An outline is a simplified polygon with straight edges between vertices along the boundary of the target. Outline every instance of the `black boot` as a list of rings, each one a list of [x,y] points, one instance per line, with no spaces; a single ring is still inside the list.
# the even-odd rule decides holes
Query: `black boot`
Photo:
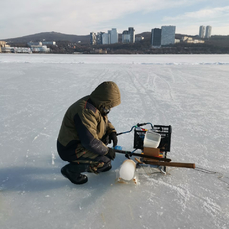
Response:
[[[99,167],[97,171],[100,172],[104,172],[109,171],[112,167],[111,163],[110,162],[105,164],[104,165],[104,166],[100,168]]]
[[[88,180],[87,176],[80,173],[87,171],[88,167],[87,165],[83,165],[73,164],[70,163],[70,164],[65,165],[61,170],[62,175],[70,180],[72,183],[77,184],[83,184],[87,182]]]

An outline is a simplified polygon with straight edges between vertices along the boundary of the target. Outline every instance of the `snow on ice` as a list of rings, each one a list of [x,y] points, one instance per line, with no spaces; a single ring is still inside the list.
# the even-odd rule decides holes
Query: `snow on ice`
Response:
[[[103,228],[114,229],[146,228],[168,229],[188,228],[205,229],[229,229],[229,130],[229,55],[48,55],[0,54],[0,139],[0,228],[9,229],[58,229],[62,228],[69,229],[87,228],[98,229]],[[122,103],[111,111],[109,118],[119,132],[128,130],[134,125],[141,122],[150,122],[154,124],[171,125],[173,129],[171,151],[168,156],[174,161],[196,163],[197,167],[208,171],[202,172],[197,169],[167,168],[168,174],[164,175],[151,168],[138,169],[137,173],[140,185],[116,183],[116,174],[125,158],[121,153],[117,155],[111,171],[99,175],[88,174],[89,181],[85,185],[77,186],[71,183],[61,175],[60,168],[66,164],[58,156],[56,150],[56,140],[63,116],[67,108],[78,99],[90,93],[97,85],[106,80],[112,80],[118,84],[122,97]],[[119,136],[119,145],[128,150],[133,150],[133,133]]]

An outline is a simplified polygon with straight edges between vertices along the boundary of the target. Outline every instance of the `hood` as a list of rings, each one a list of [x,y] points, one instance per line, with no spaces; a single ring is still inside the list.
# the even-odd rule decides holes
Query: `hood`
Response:
[[[113,81],[109,81],[101,83],[92,93],[91,92],[90,98],[96,107],[99,109],[103,106],[107,108],[111,108],[116,106],[120,104],[121,102],[121,96],[120,91],[116,83],[112,82]]]

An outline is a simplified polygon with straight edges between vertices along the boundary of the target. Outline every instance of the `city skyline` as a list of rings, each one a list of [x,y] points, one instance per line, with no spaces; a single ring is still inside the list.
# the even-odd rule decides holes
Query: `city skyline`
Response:
[[[5,39],[19,37],[42,32],[49,32],[53,31],[67,34],[86,35],[93,31],[106,31],[112,28],[117,28],[118,34],[130,27],[135,27],[135,34],[139,34],[164,25],[176,25],[176,33],[195,35],[199,35],[199,25],[211,25],[213,29],[212,28],[211,35],[229,35],[229,25],[226,19],[229,15],[229,5],[227,0],[220,0],[216,2],[212,0],[195,0],[191,1],[185,0],[143,0],[139,2],[132,0],[117,0],[114,2],[107,0],[93,0],[77,1],[72,0],[60,1],[49,0],[48,2],[44,0],[40,0],[33,2],[26,0],[17,1],[11,0],[1,2],[0,27],[0,39]]]

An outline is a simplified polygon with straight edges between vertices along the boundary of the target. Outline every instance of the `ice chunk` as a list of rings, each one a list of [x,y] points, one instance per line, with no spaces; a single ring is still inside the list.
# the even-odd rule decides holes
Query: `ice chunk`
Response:
[[[136,164],[133,160],[127,159],[129,160],[125,160],[121,166],[120,169],[119,173],[119,177],[124,180],[129,181],[133,179],[135,175],[136,165]]]

